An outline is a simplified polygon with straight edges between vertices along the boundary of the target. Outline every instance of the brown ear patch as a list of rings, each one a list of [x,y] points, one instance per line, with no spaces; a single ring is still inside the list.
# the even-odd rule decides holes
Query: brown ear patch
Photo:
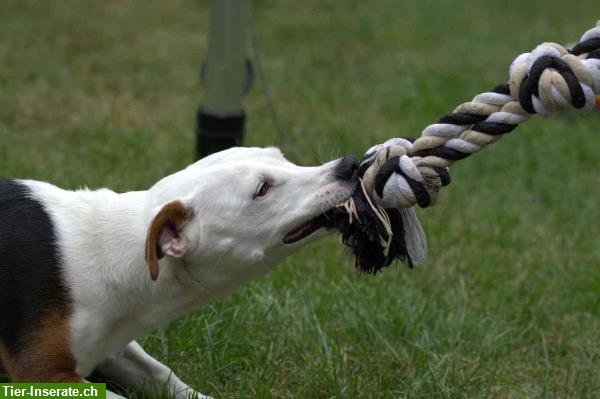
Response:
[[[163,255],[159,245],[159,241],[161,233],[164,229],[169,228],[176,232],[180,231],[186,220],[186,210],[183,204],[179,200],[175,200],[164,205],[152,221],[148,229],[145,252],[145,259],[148,265],[151,278],[155,282],[159,274],[159,266],[158,261]]]

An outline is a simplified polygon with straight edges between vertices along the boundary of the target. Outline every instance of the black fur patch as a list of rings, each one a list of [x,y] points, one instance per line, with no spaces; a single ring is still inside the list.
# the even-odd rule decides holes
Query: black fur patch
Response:
[[[46,310],[68,311],[68,294],[60,275],[61,271],[59,255],[52,221],[42,205],[31,197],[30,189],[18,181],[0,179],[0,340],[8,352],[14,356],[19,354],[35,331],[38,323]]]

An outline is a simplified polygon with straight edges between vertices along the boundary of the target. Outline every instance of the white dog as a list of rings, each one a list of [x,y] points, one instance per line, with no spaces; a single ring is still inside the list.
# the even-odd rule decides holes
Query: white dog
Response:
[[[80,382],[93,373],[124,387],[144,386],[150,390],[168,390],[180,398],[202,396],[177,378],[170,369],[148,355],[133,339],[217,298],[223,297],[244,283],[269,271],[286,256],[323,232],[322,213],[346,200],[355,188],[357,163],[352,156],[317,167],[299,167],[286,160],[277,148],[233,148],[213,155],[161,180],[148,190],[118,194],[107,189],[67,191],[47,183],[24,180],[0,180],[0,358],[10,378],[16,381],[47,381]],[[121,397],[111,392],[108,397]]]

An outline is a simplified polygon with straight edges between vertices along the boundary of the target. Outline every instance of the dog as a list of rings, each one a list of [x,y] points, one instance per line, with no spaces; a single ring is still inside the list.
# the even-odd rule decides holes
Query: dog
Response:
[[[143,387],[151,394],[164,390],[180,398],[207,398],[184,383],[167,367],[147,354],[134,339],[214,300],[224,297],[243,284],[268,272],[284,258],[327,231],[322,222],[323,213],[346,200],[356,187],[358,162],[352,155],[317,167],[300,167],[288,161],[277,148],[246,148],[236,147],[212,155],[160,180],[147,191],[116,193],[108,189],[67,191],[45,182],[11,179],[0,180],[0,360],[12,381],[83,382],[92,374],[124,388]],[[108,398],[122,398],[114,392],[108,392]]]

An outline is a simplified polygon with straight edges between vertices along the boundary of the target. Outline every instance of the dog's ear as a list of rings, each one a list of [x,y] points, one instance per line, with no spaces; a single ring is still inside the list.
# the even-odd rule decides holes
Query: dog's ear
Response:
[[[149,268],[150,276],[153,281],[157,280],[159,273],[159,267],[158,260],[165,255],[169,255],[175,257],[182,257],[186,252],[188,248],[188,242],[180,233],[187,220],[191,217],[190,212],[185,207],[181,201],[176,200],[168,203],[163,206],[154,217],[149,226],[147,235],[145,253],[145,258]]]

